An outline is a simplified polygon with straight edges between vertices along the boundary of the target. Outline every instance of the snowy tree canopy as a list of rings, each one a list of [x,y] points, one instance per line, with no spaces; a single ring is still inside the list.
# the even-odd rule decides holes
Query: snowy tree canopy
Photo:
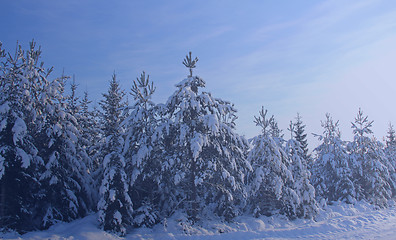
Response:
[[[35,135],[41,131],[42,121],[41,113],[43,110],[43,102],[42,93],[48,85],[47,77],[51,71],[43,68],[43,64],[39,62],[41,50],[36,48],[36,44],[33,41],[25,52],[19,44],[15,54],[11,54],[5,55],[5,51],[0,48],[1,69],[0,78],[0,157],[0,194],[2,198],[0,205],[0,221],[2,226],[6,229],[12,229],[22,232],[39,228],[40,226],[37,222],[36,210],[37,198],[39,198],[39,188],[40,184],[38,178],[43,163],[38,154],[40,150],[35,140]]]
[[[289,158],[291,163],[289,168],[293,176],[293,180],[294,180],[292,188],[294,189],[298,199],[296,198],[294,202],[293,208],[290,208],[291,215],[298,217],[307,217],[307,218],[315,216],[318,211],[318,207],[315,198],[315,190],[310,181],[311,173],[308,169],[308,159],[300,143],[294,135],[296,131],[295,129],[296,125],[291,121],[288,129],[290,132],[290,139],[286,143],[285,147],[285,151]]]
[[[41,131],[36,138],[37,145],[40,149],[40,158],[42,159],[44,166],[39,177],[41,188],[41,197],[39,205],[40,210],[39,214],[42,216],[41,225],[46,228],[59,221],[70,221],[83,216],[90,212],[93,206],[92,197],[92,178],[89,172],[89,166],[91,161],[81,144],[81,129],[78,120],[78,106],[67,101],[68,97],[65,94],[66,81],[68,77],[63,76],[50,82],[43,91],[41,99],[45,99],[43,106],[42,116],[44,120]]]
[[[341,134],[339,130],[339,122],[332,119],[330,114],[326,114],[326,120],[322,122],[323,131],[323,135],[316,135],[322,143],[314,150],[317,154],[317,157],[313,167],[313,182],[316,189],[318,197],[323,198],[330,202],[337,201],[344,201],[350,203],[356,202],[356,192],[354,184],[350,161],[345,142],[341,140]]]
[[[262,134],[255,138],[253,142],[253,147],[249,153],[248,159],[254,171],[248,178],[249,190],[251,195],[249,199],[248,209],[256,216],[263,215],[271,215],[279,210],[289,216],[295,215],[296,207],[299,203],[299,199],[293,187],[294,179],[290,167],[291,163],[289,157],[281,145],[283,141],[279,141],[270,134],[270,126],[273,116],[269,118],[267,116],[268,111],[262,108],[255,120],[256,125],[261,127]]]
[[[128,192],[128,180],[125,171],[125,160],[122,154],[122,147],[124,143],[123,135],[124,131],[122,125],[123,117],[122,112],[125,105],[123,98],[125,94],[120,88],[115,74],[113,74],[108,91],[104,96],[104,100],[100,104],[104,111],[103,118],[103,132],[105,140],[104,146],[102,150],[102,156],[104,156],[102,163],[102,174],[100,191],[99,193],[100,199],[98,203],[99,217],[100,224],[104,230],[113,232],[122,236],[126,234],[126,228],[133,222],[133,205]]]
[[[234,129],[236,116],[236,111],[232,104],[226,101],[214,98],[209,92],[200,92],[200,88],[205,88],[205,81],[197,76],[190,76],[176,85],[177,89],[162,108],[162,119],[157,131],[157,138],[162,150],[157,157],[163,159],[162,167],[163,171],[161,185],[169,200],[166,204],[172,208],[184,207],[192,219],[197,219],[199,211],[206,210],[228,218],[236,215],[238,210],[234,206],[238,205],[245,194],[243,186],[245,174],[251,168],[244,156],[247,145],[246,140],[236,134]],[[196,60],[190,61],[192,57],[187,57],[185,61],[190,69],[195,65]]]
[[[125,127],[125,141],[123,147],[123,153],[125,157],[126,165],[126,172],[128,172],[129,192],[134,204],[136,210],[134,220],[134,224],[138,226],[151,226],[159,221],[158,208],[158,201],[155,200],[159,197],[158,186],[161,180],[158,177],[161,170],[160,167],[161,162],[152,157],[152,153],[157,147],[153,142],[153,135],[157,125],[157,119],[156,106],[151,99],[155,91],[154,83],[149,80],[149,76],[144,72],[132,83],[131,94],[135,102],[132,106],[128,107],[128,115],[123,124]]]
[[[373,122],[368,120],[368,116],[365,116],[360,108],[358,113],[351,127],[353,128],[354,138],[349,147],[351,152],[351,158],[353,169],[353,175],[358,200],[363,199],[380,206],[387,206],[387,201],[392,197],[392,187],[394,183],[392,178],[390,172],[395,172],[393,168],[385,154],[382,145],[376,140],[366,135],[373,133],[371,129]]]

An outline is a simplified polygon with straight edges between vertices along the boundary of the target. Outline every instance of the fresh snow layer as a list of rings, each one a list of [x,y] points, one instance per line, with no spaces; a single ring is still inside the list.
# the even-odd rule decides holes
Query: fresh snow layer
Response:
[[[124,238],[99,230],[97,219],[97,214],[91,215],[79,220],[74,221],[70,223],[60,223],[53,226],[49,229],[45,231],[28,233],[21,236],[15,233],[8,233],[0,235],[0,238],[7,239],[30,239],[35,240],[46,239],[57,240],[66,239],[71,240],[90,239],[94,240],[101,239],[113,240],[118,239],[221,239],[233,240],[242,239],[352,239],[396,239],[396,207],[394,206],[384,209],[377,209],[370,205],[362,203],[353,206],[342,203],[327,207],[319,213],[315,220],[304,220],[298,219],[291,222],[282,216],[265,217],[255,218],[246,216],[237,217],[233,223],[225,223],[214,219],[205,221],[198,225],[191,226],[187,224],[185,216],[181,213],[177,213],[169,219],[151,229],[147,228],[134,229],[130,230],[128,235]]]

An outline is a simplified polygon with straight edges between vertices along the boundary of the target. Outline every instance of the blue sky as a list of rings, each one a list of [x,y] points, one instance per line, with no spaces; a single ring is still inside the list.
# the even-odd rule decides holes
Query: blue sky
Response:
[[[365,0],[361,1],[227,1],[86,1],[77,0],[63,1],[14,1],[0,0],[1,9],[0,22],[0,40],[8,51],[14,51],[17,40],[25,47],[34,38],[43,49],[43,60],[47,67],[54,66],[53,78],[59,76],[63,69],[67,75],[74,75],[81,91],[87,90],[92,98],[98,101],[107,89],[111,74],[115,71],[123,88],[129,89],[133,80],[144,70],[148,73],[157,87],[155,102],[165,102],[175,89],[174,85],[187,76],[188,70],[180,63],[189,50],[200,59],[194,72],[207,82],[206,91],[210,91],[213,95],[233,102],[239,111],[238,132],[251,138],[261,130],[253,124],[253,118],[263,106],[276,116],[281,128],[285,130],[298,111],[302,116],[309,133],[322,133],[320,122],[327,112],[340,121],[342,134],[346,140],[352,137],[350,126],[360,106],[374,122],[374,134],[380,139],[385,136],[389,121],[396,123],[396,6],[394,1]]]

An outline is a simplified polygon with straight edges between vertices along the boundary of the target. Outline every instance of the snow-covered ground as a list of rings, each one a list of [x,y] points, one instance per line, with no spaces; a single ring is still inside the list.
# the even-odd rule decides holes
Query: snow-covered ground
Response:
[[[185,219],[182,214],[176,214],[164,223],[157,225],[152,229],[143,228],[131,230],[125,239],[223,239],[231,240],[236,239],[347,239],[396,239],[396,206],[385,209],[376,209],[371,205],[360,203],[354,206],[343,204],[338,204],[331,206],[327,206],[326,209],[321,211],[315,220],[299,220],[289,221],[281,216],[255,218],[244,216],[236,218],[234,222],[226,224],[219,221],[213,220],[204,221],[200,226],[190,226],[185,224]],[[105,232],[98,229],[97,216],[96,214],[68,223],[61,223],[56,225],[45,231],[37,232],[32,232],[21,236],[11,233],[0,235],[3,239],[55,239],[53,240],[62,239],[91,239],[95,240],[100,239],[124,239]]]

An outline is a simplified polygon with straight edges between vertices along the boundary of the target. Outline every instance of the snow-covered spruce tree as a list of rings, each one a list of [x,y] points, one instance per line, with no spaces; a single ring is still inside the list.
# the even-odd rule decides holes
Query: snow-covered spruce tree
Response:
[[[76,125],[77,130],[76,133],[77,141],[76,146],[77,154],[79,159],[84,162],[83,175],[87,175],[84,178],[87,180],[86,184],[90,186],[86,191],[89,192],[90,196],[88,206],[92,210],[96,209],[96,205],[94,202],[96,198],[97,189],[93,187],[94,185],[93,175],[94,169],[93,157],[92,156],[91,149],[98,144],[99,140],[93,129],[98,129],[97,122],[91,121],[91,115],[88,109],[89,100],[86,91],[83,100],[80,100],[77,94],[77,88],[78,86],[75,81],[75,77],[73,75],[73,80],[70,85],[70,94],[66,96],[67,103],[66,108],[66,112],[76,119],[77,124]]]
[[[79,114],[80,109],[79,102],[79,98],[77,95],[77,88],[78,86],[76,82],[75,81],[75,76],[73,76],[73,79],[70,85],[70,94],[66,97],[67,103],[67,107],[69,112],[74,116]]]
[[[392,124],[390,123],[389,122],[389,126],[387,134],[389,134],[386,137],[386,147],[392,146],[396,146],[396,133],[394,129]]]
[[[70,221],[84,216],[91,210],[92,206],[91,188],[92,180],[87,165],[90,161],[86,153],[80,144],[81,134],[79,125],[73,111],[67,103],[67,98],[64,94],[65,81],[68,77],[61,77],[50,82],[46,87],[40,100],[44,106],[43,114],[45,122],[41,132],[36,137],[36,145],[39,146],[39,154],[44,163],[41,174],[39,179],[41,186],[40,192],[41,196],[39,204],[41,220],[41,227],[46,228],[59,221]]]
[[[93,204],[96,209],[98,198],[99,188],[101,184],[101,176],[102,164],[103,156],[101,160],[100,150],[103,146],[102,130],[99,121],[99,111],[95,108],[92,110],[90,110],[90,106],[91,102],[88,97],[88,92],[85,90],[83,98],[79,102],[79,109],[78,120],[81,131],[81,140],[80,142],[81,146],[87,154],[90,160],[90,164],[88,167],[93,180],[92,188],[93,200]]]
[[[278,212],[291,218],[295,217],[299,202],[299,197],[293,188],[294,180],[291,171],[289,170],[290,164],[289,157],[277,140],[271,134],[271,123],[273,116],[270,118],[267,117],[267,110],[261,109],[259,117],[255,117],[255,125],[262,127],[262,134],[256,137],[253,142],[253,149],[249,152],[248,159],[254,171],[248,177],[248,182],[250,193],[247,209],[257,217],[261,215],[270,216]]]
[[[130,112],[123,124],[126,130],[124,134],[125,138],[123,149],[123,153],[126,163],[126,171],[129,176],[129,193],[133,201],[135,210],[134,215],[134,225],[150,227],[159,221],[158,204],[158,188],[159,184],[158,173],[161,171],[159,161],[155,161],[156,159],[150,157],[152,151],[155,147],[152,142],[152,136],[156,126],[156,117],[155,105],[152,101],[151,98],[155,90],[153,83],[149,81],[149,76],[143,72],[140,77],[134,81],[131,90],[131,94],[135,102],[129,109]]]
[[[89,105],[91,101],[89,101],[87,92],[84,92],[84,97],[80,100],[78,96],[76,91],[78,86],[75,81],[75,77],[73,75],[73,80],[70,85],[70,95],[66,96],[67,104],[67,112],[71,114],[75,118],[77,122],[77,127],[79,132],[78,141],[78,147],[83,149],[85,151],[80,151],[80,154],[84,154],[80,157],[84,160],[88,170],[88,172],[92,172],[93,168],[93,161],[91,157],[91,147],[95,145],[98,138],[94,139],[97,134],[93,129],[99,128],[97,123],[93,119],[92,114],[89,110]]]
[[[354,139],[350,146],[350,153],[353,169],[354,167],[353,177],[358,200],[364,199],[371,203],[382,207],[387,206],[387,200],[391,199],[392,193],[391,185],[395,185],[391,182],[393,181],[389,173],[390,171],[394,171],[385,154],[380,143],[374,139],[367,136],[369,134],[373,134],[371,129],[373,121],[369,121],[367,116],[364,116],[362,111],[360,108],[354,122],[352,122],[352,127],[354,135]]]
[[[123,101],[124,93],[120,88],[114,73],[107,93],[103,94],[104,100],[101,101],[100,104],[104,111],[103,116],[104,136],[106,140],[102,153],[104,157],[103,162],[103,174],[102,183],[100,189],[100,199],[98,204],[99,216],[99,221],[102,228],[106,231],[113,232],[122,236],[126,234],[126,228],[132,224],[133,205],[128,193],[128,187],[127,176],[125,172],[125,161],[122,155],[122,148],[124,141],[122,137],[123,131],[121,124],[123,120],[122,110],[126,107]]]
[[[307,133],[306,135],[305,130],[306,125],[304,124],[303,123],[301,115],[298,112],[294,124],[294,136],[295,140],[299,142],[300,146],[303,151],[304,156],[302,157],[307,160],[307,164],[312,164],[311,163],[311,156],[309,153],[307,137]],[[309,165],[307,166],[310,167]]]
[[[39,228],[35,219],[37,209],[36,204],[37,203],[39,183],[36,176],[39,176],[38,169],[41,164],[40,160],[37,156],[38,150],[34,142],[34,136],[38,131],[40,124],[40,113],[39,98],[41,91],[47,83],[46,77],[51,71],[43,69],[43,64],[39,64],[39,58],[41,53],[40,49],[35,49],[35,43],[31,42],[29,50],[25,52],[19,44],[14,58],[9,53],[7,59],[0,43],[0,121],[0,230],[15,230],[21,233]]]
[[[279,127],[277,122],[273,116],[269,119],[269,131],[270,135],[274,138],[277,138],[279,142],[279,144],[283,144],[283,137],[282,131]]]
[[[296,126],[294,123],[290,122],[290,125],[288,129],[290,132],[290,139],[286,142],[285,151],[287,153],[291,163],[290,166],[290,170],[292,173],[294,181],[294,185],[293,188],[298,196],[298,200],[296,209],[293,209],[293,213],[299,218],[304,217],[308,218],[314,216],[318,211],[318,206],[315,199],[315,191],[314,187],[310,184],[310,178],[311,174],[307,167],[307,161],[305,153],[298,140],[295,138]]]
[[[331,114],[326,114],[326,120],[322,122],[323,131],[323,135],[316,135],[322,143],[316,148],[314,150],[317,154],[317,158],[314,163],[312,182],[315,187],[318,199],[324,199],[330,203],[337,201],[343,201],[349,203],[354,203],[356,199],[355,187],[353,181],[352,171],[345,142],[341,140],[341,134],[339,130],[339,121],[334,122],[330,115]]]
[[[92,161],[92,174],[95,176],[99,175],[102,168],[102,162],[104,157],[101,153],[101,149],[104,148],[104,140],[103,135],[104,127],[103,114],[95,104],[90,110],[90,104],[93,102],[89,100],[87,91],[84,92],[84,97],[81,99],[80,104],[81,111],[80,112],[80,124],[82,128],[82,133],[83,137],[87,140],[83,145]]]
[[[163,194],[163,208],[170,214],[176,209],[185,209],[193,223],[205,214],[211,215],[215,214],[229,220],[239,213],[239,206],[246,195],[244,188],[245,175],[251,168],[244,155],[247,148],[247,141],[235,133],[235,127],[236,111],[232,104],[226,101],[214,98],[209,92],[200,92],[200,88],[205,88],[205,82],[199,77],[191,75],[198,58],[193,59],[190,52],[183,62],[190,71],[190,75],[185,79],[176,85],[177,89],[162,109],[162,122],[158,127],[155,139],[160,147],[155,157],[163,160],[161,168],[161,175],[162,179],[160,189]]]
[[[396,194],[396,185],[395,187],[396,179],[396,134],[392,124],[390,123],[389,122],[389,126],[385,142],[386,142],[386,145],[384,151],[389,162],[392,166],[393,167],[388,167],[389,174],[391,175],[392,183],[391,181],[392,193],[393,198]]]
[[[100,132],[101,134],[100,125],[98,119],[94,112],[89,109],[89,105],[93,102],[89,100],[87,91],[85,91],[82,99],[78,103],[78,113],[77,115],[79,124],[81,131],[81,145],[91,160],[89,167],[90,171],[93,171],[97,169],[99,164],[97,158],[97,154],[99,150],[99,144],[101,141]]]
[[[396,134],[392,124],[390,123],[389,122],[388,134],[385,139],[386,145],[384,150],[389,162],[392,166],[393,167],[393,171],[391,170],[392,168],[388,168],[390,174],[392,179],[393,180],[391,185],[392,189],[392,196],[394,197],[396,194],[396,186],[394,185],[396,182]]]

